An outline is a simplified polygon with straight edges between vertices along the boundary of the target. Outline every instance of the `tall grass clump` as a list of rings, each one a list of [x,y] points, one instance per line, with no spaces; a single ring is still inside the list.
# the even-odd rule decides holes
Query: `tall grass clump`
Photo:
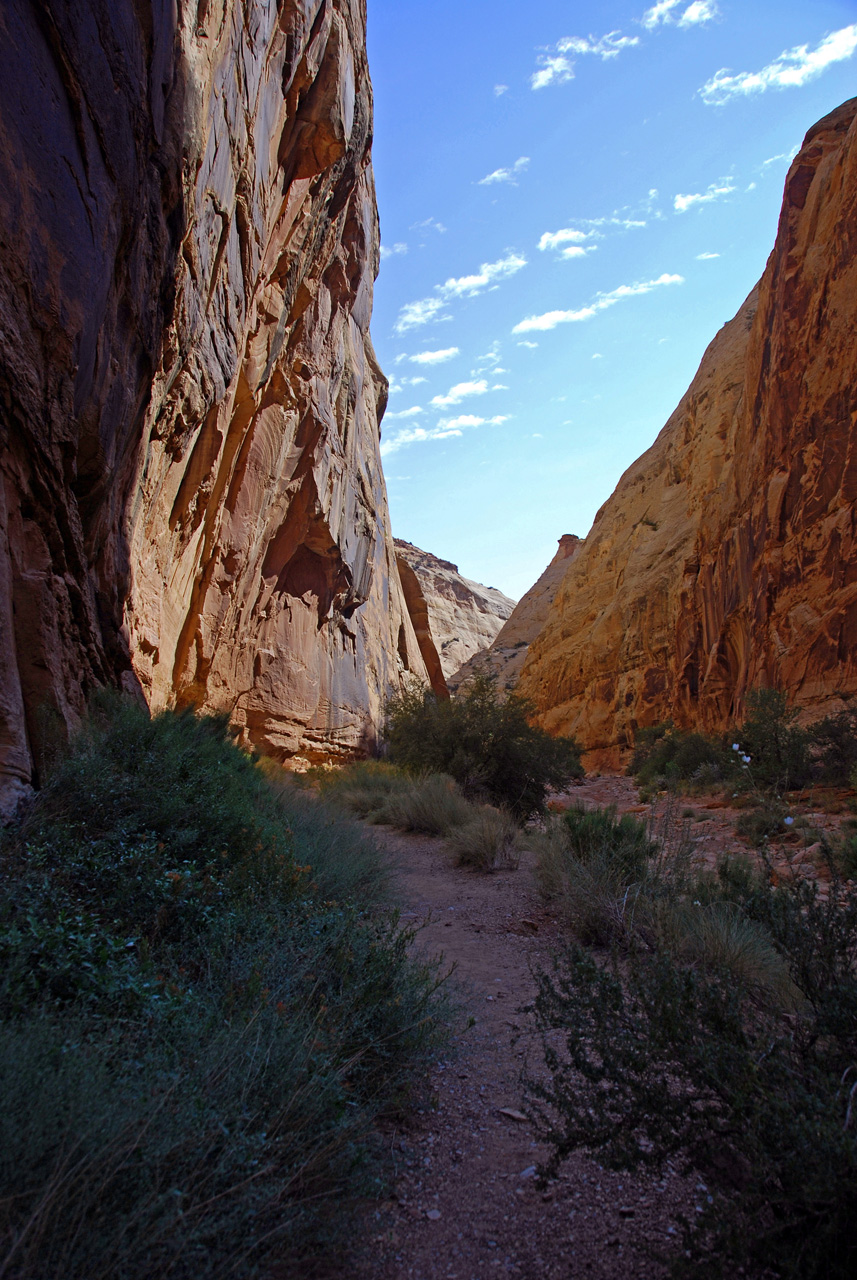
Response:
[[[438,699],[430,689],[415,686],[393,699],[387,708],[386,735],[390,761],[413,773],[437,773],[452,776],[467,798],[506,808],[520,821],[544,809],[548,788],[564,789],[573,778],[583,777],[579,747],[572,739],[554,738],[530,724],[531,706],[514,694],[502,697],[492,674],[478,673],[449,699]]]
[[[477,870],[488,871],[505,868],[516,869],[519,860],[517,848],[520,832],[518,826],[511,816],[489,806],[472,807],[472,812],[467,821],[453,829],[447,837],[447,845],[455,855],[459,865],[472,867]]]
[[[352,822],[283,785],[274,786],[230,740],[223,720],[168,713],[154,717],[119,699],[101,697],[67,757],[56,763],[32,809],[2,836],[3,897],[0,907],[0,1273],[20,1280],[251,1276],[272,1264],[306,1274],[335,1246],[333,1222],[344,1218],[355,1196],[373,1192],[381,1168],[372,1157],[374,1120],[404,1102],[420,1067],[440,1043],[438,975],[409,956],[409,935],[381,905],[385,892],[377,850]]]
[[[588,810],[576,806],[560,816],[552,816],[543,833],[527,833],[537,855],[537,874],[543,893],[557,905],[573,935],[585,944],[601,946],[622,935],[629,929],[641,891],[649,873],[648,861],[657,851],[657,845],[649,839],[645,825],[630,815],[616,816],[615,807]]]
[[[857,899],[835,881],[825,903],[811,884],[799,881],[774,887],[744,864],[728,861],[715,876],[699,876],[680,884],[674,899],[649,898],[657,909],[623,952],[601,957],[574,944],[556,956],[552,968],[540,975],[535,1010],[543,1032],[547,1079],[542,1072],[529,1081],[529,1105],[542,1137],[553,1149],[545,1171],[552,1171],[571,1153],[582,1148],[615,1168],[661,1168],[668,1160],[705,1180],[706,1194],[684,1230],[684,1248],[673,1261],[676,1274],[718,1277],[735,1275],[741,1267],[798,1280],[846,1280],[857,1268]]]

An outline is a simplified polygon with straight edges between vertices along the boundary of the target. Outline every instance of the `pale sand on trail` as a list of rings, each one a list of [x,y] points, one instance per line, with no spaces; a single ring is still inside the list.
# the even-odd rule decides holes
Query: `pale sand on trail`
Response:
[[[487,875],[456,867],[442,840],[400,834],[376,828],[380,843],[389,853],[405,922],[421,926],[417,946],[429,956],[442,953],[447,966],[453,963],[464,1012],[448,1056],[433,1070],[428,1088],[432,1103],[386,1134],[397,1172],[393,1199],[372,1210],[364,1228],[366,1245],[346,1271],[355,1280],[476,1280],[505,1275],[545,1280],[583,1276],[591,1280],[657,1280],[667,1272],[651,1255],[675,1249],[680,1238],[677,1214],[692,1214],[706,1191],[667,1167],[662,1175],[615,1173],[580,1155],[568,1159],[546,1189],[538,1187],[533,1169],[549,1152],[537,1144],[524,1114],[520,1073],[526,1057],[536,1072],[541,1058],[533,1017],[521,1009],[536,995],[531,966],[549,967],[551,952],[563,941],[559,923],[542,905],[533,874],[534,858],[525,854],[518,869]],[[616,803],[621,811],[636,805],[637,793],[629,779],[595,779],[573,789],[570,797],[592,804]]]

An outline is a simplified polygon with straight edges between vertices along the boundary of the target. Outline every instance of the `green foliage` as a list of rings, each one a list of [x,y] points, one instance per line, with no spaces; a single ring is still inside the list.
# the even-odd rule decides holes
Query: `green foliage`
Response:
[[[514,868],[518,865],[517,845],[519,828],[511,816],[488,806],[476,808],[467,821],[451,830],[447,838],[447,845],[457,857],[459,865],[469,866],[482,871],[491,871],[498,868]]]
[[[405,788],[392,794],[387,801],[381,819],[403,830],[438,836],[446,836],[454,829],[470,821],[474,817],[475,807],[464,798],[456,784],[450,777],[439,774],[430,774],[423,778],[414,780]]]
[[[750,757],[750,771],[754,784],[781,792],[804,785],[810,778],[809,734],[797,726],[798,710],[788,707],[785,694],[775,689],[761,688],[753,691],[747,696],[748,714],[736,733],[741,753]]]
[[[785,830],[784,820],[787,814],[785,806],[774,797],[759,794],[760,803],[742,812],[735,824],[736,833],[745,838],[753,845],[760,846],[772,836]]]
[[[542,1029],[549,1077],[529,1080],[530,1105],[543,1139],[552,1146],[549,1171],[574,1150],[587,1149],[615,1167],[660,1166],[669,1158],[704,1176],[711,1196],[694,1222],[685,1224],[685,1248],[675,1269],[696,1276],[730,1276],[749,1262],[784,1277],[837,1279],[851,1276],[857,1264],[857,1076],[857,901],[834,885],[827,904],[803,881],[773,889],[741,863],[724,864],[719,875],[686,884],[693,897],[680,892],[672,920],[696,911],[697,921],[641,935],[627,962],[606,966],[579,948],[570,947],[540,979],[535,1009]]]
[[[822,782],[837,786],[853,786],[852,775],[857,768],[857,710],[845,710],[824,718],[809,727],[808,732],[813,760],[813,773]]]
[[[344,767],[321,772],[318,778],[319,791],[324,798],[352,812],[370,822],[384,822],[387,803],[391,797],[404,791],[411,785],[412,779],[399,768],[384,762],[369,760],[350,763]]]
[[[0,1271],[24,1280],[59,1274],[67,1278],[252,1275],[272,1253],[300,1271],[332,1234],[325,1207],[335,1196],[340,1220],[352,1196],[370,1192],[379,1174],[366,1145],[377,1116],[401,1104],[417,1069],[440,1041],[437,974],[409,957],[410,934],[376,904],[384,894],[378,851],[352,823],[282,782],[271,786],[253,762],[229,741],[224,723],[182,714],[154,718],[119,700],[102,700],[66,760],[57,763],[33,809],[0,845],[5,894],[0,909],[0,1094]]]
[[[514,694],[501,698],[494,677],[483,672],[474,676],[449,700],[437,699],[429,689],[415,687],[393,700],[388,707],[386,732],[391,762],[415,773],[441,773],[453,777],[468,798],[481,799],[509,809],[520,821],[544,808],[548,787],[560,789],[583,774],[578,746],[572,739],[554,738],[529,723],[530,706]]]
[[[720,784],[733,772],[734,764],[720,741],[695,732],[676,730],[670,721],[654,726],[641,729],[637,735],[630,765],[628,771],[640,785],[646,787],[662,781],[666,786],[694,782],[704,785]]]
[[[615,808],[587,810],[577,807],[550,819],[543,835],[529,834],[537,855],[537,874],[544,895],[555,901],[572,933],[583,943],[600,946],[628,935],[648,871],[647,863],[658,847],[649,839],[645,825],[628,814],[617,819]]]
[[[566,830],[569,849],[573,856],[582,861],[589,861],[603,852],[610,863],[615,865],[623,877],[630,881],[644,874],[647,862],[657,851],[657,844],[649,838],[646,825],[628,813],[617,818],[615,806],[602,809],[587,809],[579,805],[571,808],[563,814],[561,820]]]

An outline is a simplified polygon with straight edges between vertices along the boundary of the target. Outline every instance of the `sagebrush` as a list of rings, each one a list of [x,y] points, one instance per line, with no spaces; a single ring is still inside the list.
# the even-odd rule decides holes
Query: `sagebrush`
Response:
[[[353,823],[281,782],[275,785],[230,739],[224,721],[168,712],[154,718],[117,698],[101,698],[66,759],[57,762],[32,810],[2,837],[3,900],[0,904],[0,1094],[0,1273],[21,1279],[254,1276],[268,1260],[304,1275],[335,1245],[333,1222],[344,1223],[353,1197],[373,1192],[382,1168],[373,1155],[372,1126],[380,1114],[402,1105],[421,1067],[442,1041],[438,974],[410,957],[409,936],[383,902],[386,892],[378,851]]]

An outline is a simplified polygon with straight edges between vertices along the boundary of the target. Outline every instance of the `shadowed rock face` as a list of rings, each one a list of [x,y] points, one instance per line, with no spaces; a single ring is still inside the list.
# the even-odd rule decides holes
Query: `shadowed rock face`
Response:
[[[30,780],[45,706],[62,729],[73,729],[93,685],[110,682],[138,690],[154,708],[178,703],[228,711],[250,740],[274,755],[316,757],[360,747],[373,734],[384,698],[407,668],[426,674],[398,581],[377,444],[387,390],[368,335],[379,239],[370,161],[372,98],[365,57],[365,0],[68,0],[63,4],[5,0],[0,17],[0,772],[8,800]]]
[[[857,468],[857,98],[842,106],[811,129],[788,174],[776,244],[758,288],[710,345],[690,389],[650,450],[624,474],[562,582],[544,630],[530,649],[518,689],[536,703],[542,723],[555,733],[574,733],[593,754],[590,763],[616,763],[638,728],[670,717],[680,725],[717,729],[742,716],[747,690],[759,684],[778,686],[809,714],[819,715],[857,693],[857,563],[855,543]]]

